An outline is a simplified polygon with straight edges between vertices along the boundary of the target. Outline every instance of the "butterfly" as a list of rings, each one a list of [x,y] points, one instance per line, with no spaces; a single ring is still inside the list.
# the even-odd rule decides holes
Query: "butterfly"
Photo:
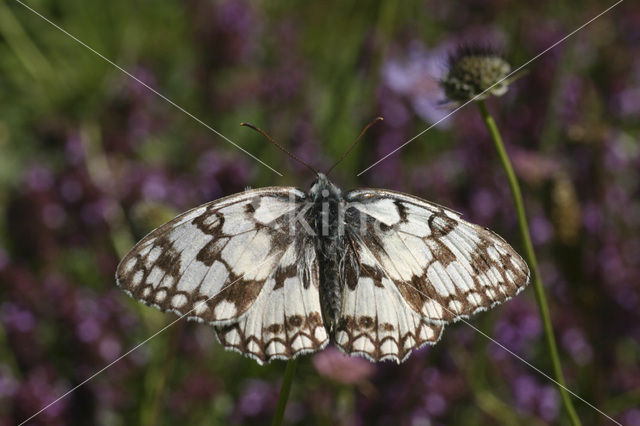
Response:
[[[271,187],[249,190],[204,204],[182,214],[148,234],[121,260],[116,273],[117,284],[130,296],[148,305],[212,325],[221,345],[255,359],[260,364],[275,359],[288,359],[323,349],[331,340],[344,353],[377,361],[404,362],[414,349],[437,343],[446,325],[508,300],[519,293],[529,282],[529,267],[509,244],[489,229],[464,221],[459,213],[408,194],[382,189],[357,189],[344,193],[322,173],[318,173],[308,192],[292,187]]]

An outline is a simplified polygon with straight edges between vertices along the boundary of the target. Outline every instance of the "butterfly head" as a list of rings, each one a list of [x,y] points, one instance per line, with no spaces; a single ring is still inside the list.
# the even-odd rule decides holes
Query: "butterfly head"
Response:
[[[328,201],[341,199],[341,193],[340,189],[329,180],[324,173],[318,173],[316,178],[311,187],[309,193],[311,197],[314,201],[321,201],[326,200]]]

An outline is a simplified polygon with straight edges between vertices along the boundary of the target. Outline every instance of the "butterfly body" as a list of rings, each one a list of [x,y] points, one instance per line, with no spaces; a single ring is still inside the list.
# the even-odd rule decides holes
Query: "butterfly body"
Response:
[[[147,235],[122,259],[116,274],[117,282],[129,295],[149,305],[213,325],[218,338],[225,347],[249,356],[261,363],[274,359],[287,359],[323,349],[331,339],[344,353],[366,357],[372,361],[391,360],[402,363],[414,349],[437,342],[445,324],[487,309],[512,297],[525,287],[529,279],[529,270],[522,258],[501,238],[487,229],[462,220],[460,214],[410,195],[379,189],[359,189],[343,193],[321,173],[307,192],[288,187],[275,187],[250,190],[210,202],[184,213]]]
[[[344,258],[347,246],[347,238],[345,234],[345,201],[342,196],[341,190],[329,180],[324,174],[320,173],[309,191],[309,197],[312,201],[311,220],[315,237],[316,254],[318,258],[320,271],[319,284],[320,300],[325,326],[330,334],[334,331],[339,319],[341,308],[341,297],[345,283],[344,264]]]

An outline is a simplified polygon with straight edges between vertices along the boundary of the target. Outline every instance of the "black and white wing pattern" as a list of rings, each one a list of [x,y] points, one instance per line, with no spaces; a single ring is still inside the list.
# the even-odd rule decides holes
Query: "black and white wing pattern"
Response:
[[[508,243],[488,229],[462,220],[459,214],[440,206],[403,193],[386,190],[363,189],[348,192],[345,196],[347,233],[354,243],[361,269],[366,269],[373,278],[368,285],[377,289],[394,287],[399,297],[393,301],[401,308],[395,311],[407,316],[416,315],[431,324],[444,324],[464,318],[503,302],[518,294],[529,283],[529,267]],[[357,287],[345,296],[343,306],[344,317],[361,310],[360,294],[362,277]],[[336,339],[346,349],[354,345],[350,338]]]
[[[405,361],[414,349],[437,343],[444,329],[443,325],[430,323],[419,313],[412,310],[399,292],[377,264],[369,249],[350,235],[351,249],[347,256],[345,275],[345,285],[342,295],[341,315],[334,336],[336,346],[346,354],[364,357],[372,361],[394,361],[398,363]]]
[[[294,188],[274,187],[247,191],[208,203],[186,212],[153,231],[138,243],[120,262],[116,275],[117,283],[130,296],[151,306],[214,325],[220,341],[228,348],[240,351],[254,358],[260,363],[275,358],[290,358],[302,353],[319,350],[327,344],[328,336],[322,322],[318,288],[318,267],[312,242],[307,241],[309,234],[295,231],[298,216],[303,215],[310,205],[304,192]]]
[[[503,239],[487,229],[462,220],[459,214],[409,195],[385,190],[355,190],[345,195],[320,172],[308,193],[293,188],[275,187],[248,191],[208,203],[184,213],[149,234],[122,259],[116,274],[118,284],[132,297],[152,306],[213,325],[218,339],[225,347],[247,355],[262,363],[274,359],[288,359],[324,348],[332,336],[337,347],[349,355],[363,356],[373,361],[391,360],[402,363],[414,349],[438,342],[445,325],[511,298],[527,285],[530,275],[526,263]]]

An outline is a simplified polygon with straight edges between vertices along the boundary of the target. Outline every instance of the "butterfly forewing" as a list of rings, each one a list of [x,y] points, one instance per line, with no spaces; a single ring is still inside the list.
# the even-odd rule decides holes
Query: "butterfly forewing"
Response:
[[[117,283],[131,296],[145,303],[195,319],[215,324],[233,323],[246,314],[260,298],[266,283],[277,270],[276,266],[296,241],[296,232],[288,228],[297,222],[291,219],[307,206],[305,193],[294,188],[277,187],[248,191],[208,203],[184,213],[147,235],[123,258],[117,269]]]
[[[370,253],[369,265],[387,286],[391,282],[409,309],[433,324],[442,324],[463,318],[502,302],[514,296],[526,286],[529,280],[529,269],[524,261],[509,244],[489,229],[463,221],[458,213],[409,195],[386,190],[357,190],[346,193],[347,209],[347,218],[353,218],[349,228],[353,236]]]

